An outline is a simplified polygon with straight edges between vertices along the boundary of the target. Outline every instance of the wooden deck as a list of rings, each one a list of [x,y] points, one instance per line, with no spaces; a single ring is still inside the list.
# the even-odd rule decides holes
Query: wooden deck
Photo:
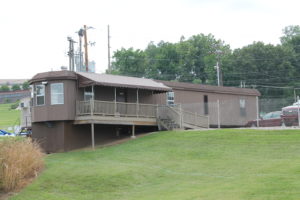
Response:
[[[122,117],[106,116],[92,115],[94,116],[88,115],[84,116],[84,115],[80,116],[77,116],[75,119],[74,124],[90,124],[92,123],[97,124],[101,124],[120,125],[134,125],[153,126],[157,126],[157,122],[156,118],[147,118],[127,117]]]
[[[76,105],[76,116],[74,124],[99,124],[122,125],[129,125],[154,126],[163,127],[168,130],[171,130],[175,128],[183,129],[188,128],[209,128],[209,117],[186,111],[182,110],[180,106],[157,105],[151,104],[128,103],[120,102],[112,102],[93,100],[89,101],[78,101]]]

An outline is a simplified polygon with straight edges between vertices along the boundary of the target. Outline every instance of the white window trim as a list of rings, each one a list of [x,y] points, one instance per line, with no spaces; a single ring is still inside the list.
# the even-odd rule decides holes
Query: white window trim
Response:
[[[86,86],[84,89],[84,101],[88,101],[86,98],[87,95],[85,94],[88,93],[88,96],[91,96],[91,99],[88,100],[94,100],[94,95],[93,86],[90,86],[92,91],[91,92],[87,91],[86,90]]]
[[[64,104],[64,84],[62,83],[51,83],[50,86],[50,97],[51,105],[60,105]],[[53,103],[52,96],[53,94],[58,95],[62,95],[63,99],[62,97],[63,102],[61,103]],[[54,86],[55,85],[62,85],[62,93],[52,93],[52,86]]]
[[[37,84],[36,86],[35,84],[35,106],[44,106],[45,104],[45,93],[46,93],[45,89],[45,85],[41,84]],[[38,86],[42,86],[44,89],[44,94],[42,95],[38,95],[37,92],[37,88]],[[37,98],[43,96],[44,98],[44,104],[38,104]]]
[[[175,93],[173,92],[168,92],[166,93],[167,99],[167,103],[166,101],[167,105],[174,105],[175,103]],[[174,97],[173,98],[173,100],[170,100],[169,97],[170,96]],[[173,94],[174,95],[169,95],[169,94]]]

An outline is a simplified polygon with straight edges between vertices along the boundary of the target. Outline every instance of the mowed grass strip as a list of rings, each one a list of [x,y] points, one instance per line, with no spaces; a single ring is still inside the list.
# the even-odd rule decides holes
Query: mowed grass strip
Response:
[[[120,145],[89,151],[79,151],[49,155],[46,159],[46,170],[33,183],[11,199],[16,200],[73,199],[103,199],[107,200],[114,199],[137,199],[164,199],[181,200],[185,199],[226,200],[255,199],[283,199],[287,200],[300,199],[300,130],[234,130],[228,129],[225,130],[160,132],[136,139]]]
[[[0,104],[0,129],[15,125],[19,125],[19,121],[18,121],[20,118],[20,110],[10,109],[12,104]],[[15,123],[18,122],[17,124]]]

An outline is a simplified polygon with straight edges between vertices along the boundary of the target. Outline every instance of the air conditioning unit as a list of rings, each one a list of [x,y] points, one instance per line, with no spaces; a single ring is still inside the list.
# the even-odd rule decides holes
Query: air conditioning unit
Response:
[[[21,102],[20,105],[21,108],[27,108],[28,107],[28,103],[26,102]]]

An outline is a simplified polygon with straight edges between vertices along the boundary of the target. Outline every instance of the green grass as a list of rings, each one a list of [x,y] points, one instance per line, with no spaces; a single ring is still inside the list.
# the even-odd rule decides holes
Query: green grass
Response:
[[[18,110],[14,110],[10,109],[12,104],[0,104],[0,129],[7,129],[7,127],[11,127],[19,124],[20,116],[20,111]]]
[[[151,200],[155,199],[188,200],[200,199],[211,200],[238,200],[242,199],[265,200],[285,199],[284,200],[300,199],[300,130],[280,130],[276,131],[260,130],[229,130],[166,132],[155,133],[142,138],[135,139],[120,145],[89,151],[79,151],[49,155],[46,159],[46,168],[36,181],[11,199],[16,200],[27,200],[86,199],[90,200],[97,199],[113,200],[118,199],[126,200],[131,199],[139,200],[144,199]]]

